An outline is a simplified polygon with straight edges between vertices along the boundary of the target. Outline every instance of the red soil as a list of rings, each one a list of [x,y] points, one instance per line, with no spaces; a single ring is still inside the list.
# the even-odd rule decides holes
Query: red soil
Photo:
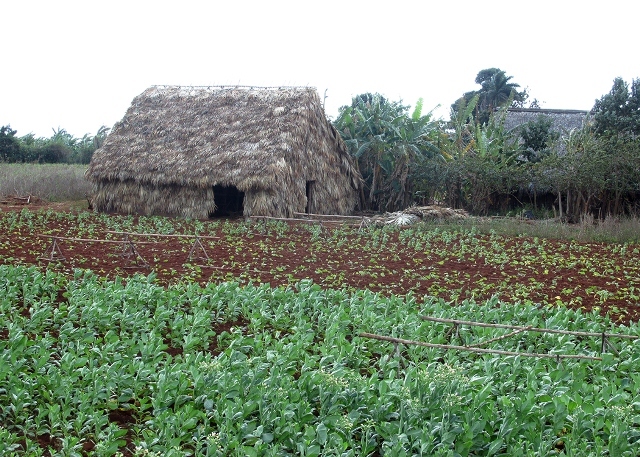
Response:
[[[0,234],[0,259],[12,258],[14,263],[34,264],[60,271],[70,271],[74,268],[86,268],[108,277],[155,272],[160,283],[169,284],[188,278],[202,283],[234,279],[244,282],[269,283],[273,286],[290,284],[307,278],[326,287],[362,289],[366,288],[388,294],[435,295],[444,299],[457,301],[469,298],[483,300],[495,295],[508,302],[528,301],[545,305],[563,304],[589,312],[595,308],[604,313],[609,313],[616,322],[626,323],[640,319],[640,303],[619,291],[632,290],[640,291],[640,255],[631,253],[616,258],[607,245],[594,243],[579,245],[580,253],[572,264],[557,262],[549,264],[523,261],[534,254],[524,237],[503,242],[504,251],[510,252],[507,262],[500,264],[479,257],[460,255],[442,256],[443,250],[460,248],[455,239],[450,245],[432,245],[427,249],[417,250],[407,246],[406,240],[401,240],[398,232],[390,232],[382,249],[372,248],[363,249],[363,236],[353,233],[340,247],[327,227],[315,238],[308,229],[300,225],[291,227],[284,237],[258,224],[245,234],[226,235],[218,228],[209,228],[205,221],[205,235],[221,237],[217,239],[201,239],[209,261],[201,249],[195,249],[193,259],[187,259],[194,238],[161,238],[133,237],[134,245],[140,256],[125,257],[121,254],[131,246],[60,239],[60,252],[64,258],[51,262],[42,258],[51,246],[51,239],[38,236],[43,228]],[[78,228],[59,219],[46,226],[47,233],[68,237],[123,240],[122,236],[107,233],[106,227],[88,235],[78,235]],[[575,255],[566,242],[557,241],[545,246],[544,250],[565,256]],[[582,266],[581,259],[593,259],[592,264]],[[479,241],[489,243],[488,236]]]

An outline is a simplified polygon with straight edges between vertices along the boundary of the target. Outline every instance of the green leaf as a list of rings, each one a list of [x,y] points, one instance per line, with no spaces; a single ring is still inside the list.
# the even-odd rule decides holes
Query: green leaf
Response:
[[[255,448],[247,446],[243,446],[243,451],[245,456],[250,457],[258,457],[258,452]]]
[[[306,449],[305,456],[310,457],[316,457],[320,456],[321,451],[321,447],[318,445],[311,445]]]
[[[500,451],[503,445],[503,440],[502,438],[498,438],[498,439],[494,441],[490,444],[487,452],[487,456],[490,456],[494,455]]]
[[[327,438],[327,431],[328,431],[326,426],[324,423],[320,423],[316,428],[316,438],[318,442],[322,445],[326,444]]]

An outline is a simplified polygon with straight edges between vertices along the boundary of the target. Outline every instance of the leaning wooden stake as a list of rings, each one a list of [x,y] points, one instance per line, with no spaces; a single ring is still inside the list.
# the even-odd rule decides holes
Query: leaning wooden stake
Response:
[[[45,251],[42,256],[37,259],[40,260],[47,260],[51,262],[54,261],[63,261],[66,259],[62,252],[58,243],[58,237],[51,236],[52,242],[50,245]]]
[[[133,268],[141,266],[148,269],[151,268],[149,264],[139,252],[136,248],[132,240],[127,236],[125,236],[125,240],[123,240],[123,247],[122,251],[120,255],[129,261],[130,265],[124,267],[126,268]],[[140,266],[139,260],[142,262]]]
[[[194,259],[200,260],[209,261],[210,259],[206,250],[203,244],[202,244],[198,235],[196,235],[194,241],[187,258],[188,261],[192,261]],[[196,257],[196,253],[200,253],[197,255]]]
[[[363,332],[358,335],[362,337],[409,345],[413,345],[450,350],[466,351],[480,353],[504,355],[541,358],[549,358],[558,360],[565,359],[591,360],[598,361],[602,361],[601,357],[584,356],[580,355],[548,354],[506,351],[500,350],[492,350],[473,347],[427,343],[419,341],[402,339]]]

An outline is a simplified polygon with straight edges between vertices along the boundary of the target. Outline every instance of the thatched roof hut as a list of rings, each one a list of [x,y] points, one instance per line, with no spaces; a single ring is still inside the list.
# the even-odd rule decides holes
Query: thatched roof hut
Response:
[[[560,133],[567,132],[573,129],[579,129],[583,127],[584,122],[588,119],[589,111],[579,110],[557,109],[525,108],[509,108],[506,113],[505,124],[505,129],[512,129],[530,122],[536,121],[540,116],[548,117],[552,122],[552,131]]]
[[[329,214],[350,214],[355,206],[360,178],[340,136],[327,119],[316,90],[308,87],[290,87],[282,88],[153,86],[134,99],[124,118],[116,124],[100,149],[94,153],[86,175],[96,185],[92,203],[97,211],[166,215],[196,218],[237,213],[291,218],[294,212]]]
[[[506,114],[504,125],[507,130],[511,130],[516,129],[530,122],[534,122],[542,117],[551,120],[550,131],[561,136],[565,135],[572,130],[582,129],[589,120],[590,111],[581,110],[557,109],[525,108],[508,108]],[[564,143],[560,142],[556,145],[558,154],[563,155],[567,152]]]

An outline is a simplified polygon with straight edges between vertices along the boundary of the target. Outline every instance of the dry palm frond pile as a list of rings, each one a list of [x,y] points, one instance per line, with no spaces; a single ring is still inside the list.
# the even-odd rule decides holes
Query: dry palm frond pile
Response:
[[[442,207],[433,205],[431,206],[416,206],[408,208],[402,211],[371,217],[369,222],[375,224],[382,225],[386,224],[391,225],[403,226],[412,225],[421,221],[445,221],[460,220],[468,218],[469,214],[465,210]]]

